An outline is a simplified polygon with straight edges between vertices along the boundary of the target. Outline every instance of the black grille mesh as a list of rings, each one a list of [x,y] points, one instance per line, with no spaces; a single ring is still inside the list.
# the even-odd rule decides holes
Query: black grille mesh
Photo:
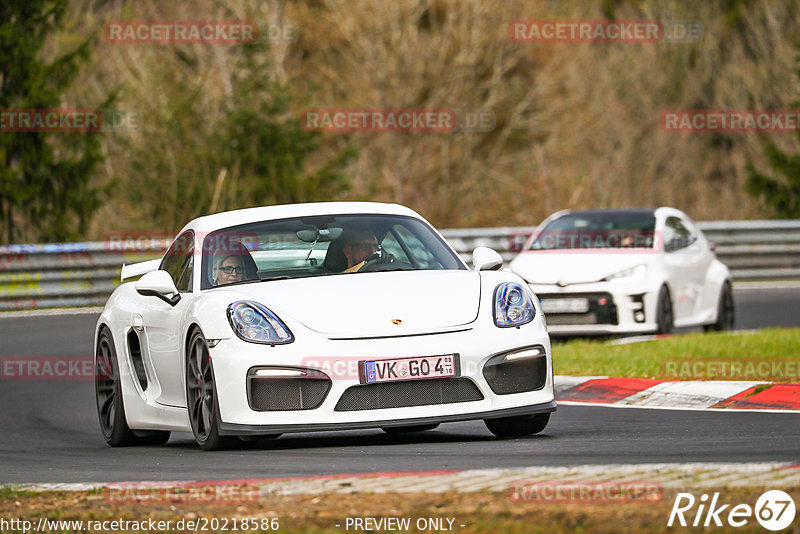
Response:
[[[250,386],[248,392],[250,407],[256,411],[270,411],[307,410],[317,408],[323,401],[332,385],[330,379],[276,378],[272,379],[266,378],[250,378]]]
[[[397,382],[392,382],[353,386],[346,390],[335,407],[335,411],[354,411],[444,404],[482,400],[484,397],[476,385],[470,380],[466,378],[453,378],[451,379],[416,380]]]

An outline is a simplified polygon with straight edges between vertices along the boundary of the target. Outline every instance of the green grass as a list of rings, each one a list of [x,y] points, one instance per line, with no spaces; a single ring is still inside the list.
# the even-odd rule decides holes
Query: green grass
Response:
[[[37,494],[37,492],[25,490],[20,490],[13,487],[4,486],[0,486],[0,500],[8,499],[9,500],[24,497],[32,496]]]
[[[579,340],[553,344],[554,372],[561,375],[584,376],[601,375],[605,376],[655,378],[673,380],[750,380],[772,382],[800,382],[800,329],[769,329],[751,333],[691,333],[650,341],[613,346],[606,341],[593,341]]]

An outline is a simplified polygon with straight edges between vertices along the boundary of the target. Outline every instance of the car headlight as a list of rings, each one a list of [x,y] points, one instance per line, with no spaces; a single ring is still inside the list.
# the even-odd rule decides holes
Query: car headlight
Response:
[[[294,342],[294,336],[288,328],[276,315],[263,305],[250,301],[239,301],[231,304],[227,310],[228,319],[234,332],[242,339],[249,342],[274,345]]]
[[[644,263],[636,266],[614,273],[604,278],[603,281],[623,281],[628,282],[642,278],[646,272],[647,267]]]
[[[494,320],[497,327],[508,327],[519,326],[532,321],[535,315],[535,309],[529,292],[522,287],[522,285],[514,282],[506,282],[496,287],[494,295]]]

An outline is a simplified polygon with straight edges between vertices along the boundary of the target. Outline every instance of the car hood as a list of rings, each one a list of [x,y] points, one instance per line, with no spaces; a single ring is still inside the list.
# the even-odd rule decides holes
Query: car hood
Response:
[[[443,330],[469,324],[477,319],[480,296],[480,274],[472,271],[416,271],[410,272],[366,273],[335,275],[247,284],[226,288],[240,300],[254,300],[265,305],[285,321],[296,321],[313,330],[327,335],[356,338],[407,335]]]
[[[606,252],[594,250],[584,250],[577,252],[545,252],[541,251],[521,253],[509,265],[510,269],[531,284],[537,285],[586,283],[597,282],[614,273],[639,265],[652,263],[658,255],[656,252],[641,252],[633,253],[626,251],[618,251]]]

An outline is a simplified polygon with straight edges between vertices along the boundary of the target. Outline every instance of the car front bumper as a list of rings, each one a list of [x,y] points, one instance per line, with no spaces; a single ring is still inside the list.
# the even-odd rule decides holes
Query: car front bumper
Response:
[[[586,312],[574,313],[546,313],[549,334],[556,336],[581,335],[602,335],[648,333],[656,332],[658,328],[656,317],[657,299],[659,286],[642,283],[624,283],[599,282],[593,283],[568,285],[564,287],[555,285],[531,284],[530,286],[541,302],[550,299],[588,299],[591,308]]]
[[[516,328],[498,328],[493,325],[469,325],[443,333],[372,339],[331,339],[317,332],[303,332],[292,344],[272,346],[252,344],[236,338],[222,340],[210,350],[215,377],[222,433],[240,435],[400,426],[493,418],[555,411],[551,347],[542,319],[539,313],[532,323]],[[441,403],[365,409],[361,407],[342,409],[341,401],[347,390],[364,386],[358,376],[358,362],[376,360],[457,354],[460,362],[459,380],[477,392],[470,400],[448,399]],[[330,380],[327,392],[317,407],[286,410],[255,410],[248,388],[248,379],[254,368],[311,370],[324,373]],[[538,359],[542,373],[541,386],[534,390],[501,394],[496,393],[497,384],[487,379],[483,371],[489,360],[496,361],[499,355],[529,347],[541,347],[544,354]],[[408,381],[424,382],[427,390],[435,389],[453,378]],[[408,403],[417,402],[411,395]]]
[[[374,420],[358,422],[337,423],[287,424],[273,424],[249,425],[221,422],[220,427],[220,435],[262,435],[266,434],[348,430],[434,424],[488,419],[554,412],[557,408],[555,400],[542,404],[482,412],[422,417],[403,419],[391,419],[380,421]]]

